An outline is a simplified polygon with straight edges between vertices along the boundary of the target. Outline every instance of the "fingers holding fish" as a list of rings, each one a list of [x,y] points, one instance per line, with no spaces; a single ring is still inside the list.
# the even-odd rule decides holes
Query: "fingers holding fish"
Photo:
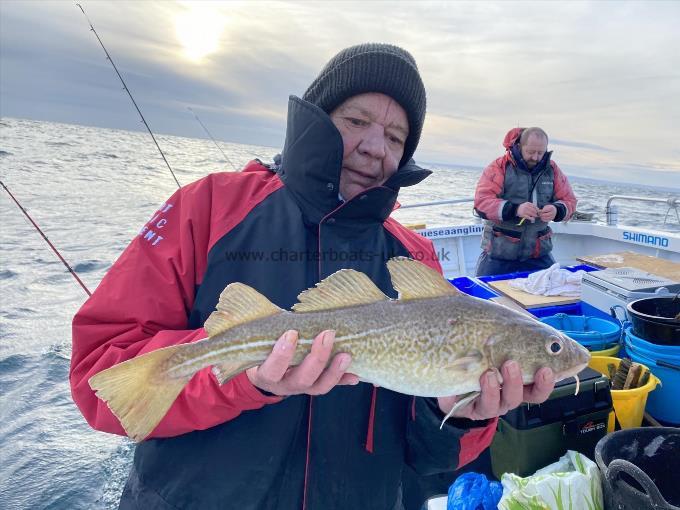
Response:
[[[547,367],[539,368],[534,377],[534,384],[524,385],[520,365],[511,359],[501,366],[500,374],[496,369],[489,370],[482,375],[480,379],[481,392],[474,399],[474,394],[469,395],[473,398],[469,403],[453,410],[452,416],[462,417],[474,420],[482,420],[504,415],[524,402],[535,403],[543,403],[554,390],[555,378],[551,369]],[[439,399],[440,408],[444,412],[453,407],[462,397],[447,397]]]
[[[524,386],[523,394],[523,401],[530,403],[541,403],[547,400],[554,389],[555,383],[555,376],[552,370],[547,367],[543,367],[536,372],[533,384],[527,385]]]
[[[503,382],[501,393],[501,399],[498,416],[502,416],[512,409],[516,408],[522,403],[523,395],[523,383],[520,365],[515,360],[511,360],[504,363],[501,367],[501,371]]]
[[[286,395],[305,394],[316,395],[325,394],[338,384],[358,384],[358,378],[352,374],[345,373],[351,362],[351,355],[344,353],[338,353],[331,361],[331,356],[335,334],[332,330],[319,333],[312,343],[311,350],[299,365],[292,366],[298,335],[297,331],[289,331],[278,340],[271,353],[260,366],[248,369],[247,374],[254,386],[271,393],[282,396]]]
[[[276,342],[270,354],[261,365],[250,368],[246,371],[246,374],[252,384],[258,388],[277,395],[285,395],[277,389],[289,368],[294,356],[298,338],[298,333],[295,331],[286,331]]]
[[[313,395],[320,395],[328,393],[331,389],[337,385],[353,385],[358,384],[359,379],[356,375],[345,372],[351,363],[351,356],[346,353],[339,353],[333,359],[327,369],[325,369],[316,381],[314,385],[304,392]]]
[[[303,393],[313,395],[320,395],[326,393],[339,383],[345,371],[351,363],[351,355],[344,353],[339,353],[331,360],[332,351],[335,335],[335,331],[324,331],[314,339],[309,353],[299,365],[291,369],[286,377],[286,382],[289,386],[289,394],[298,394]]]
[[[475,420],[481,420],[498,417],[504,414],[509,410],[505,407],[512,401],[515,390],[512,386],[518,382],[511,375],[508,380],[504,378],[503,388],[499,383],[498,372],[495,370],[489,370],[480,377],[480,387],[481,391],[478,397],[468,405],[454,412],[455,416],[463,417]],[[519,382],[521,386],[521,375]]]
[[[307,390],[312,388],[319,382],[324,371],[329,364],[335,335],[335,331],[322,331],[313,341],[310,352],[298,366],[291,369],[287,377],[289,382],[296,391],[296,393],[308,393]],[[339,371],[339,363],[337,360],[334,368],[332,364],[329,369],[335,368],[334,372],[341,372],[338,376],[338,381],[342,372]],[[347,365],[349,365],[348,360],[344,360]]]
[[[358,384],[359,380],[357,376],[346,372],[352,361],[351,355],[344,353],[338,353],[331,359],[332,350],[335,339],[335,331],[324,331],[316,337],[312,345],[310,352],[299,365],[290,369],[288,376],[289,380],[296,393],[303,393],[313,395],[320,395],[328,393],[336,385],[349,385]]]
[[[483,373],[479,380],[480,386],[480,391],[475,391],[462,395],[447,397],[438,397],[438,403],[441,411],[445,413],[444,423],[450,416],[454,416],[474,420],[482,420],[495,417],[505,413],[501,411],[501,388],[499,380],[499,375],[496,369],[492,369]]]

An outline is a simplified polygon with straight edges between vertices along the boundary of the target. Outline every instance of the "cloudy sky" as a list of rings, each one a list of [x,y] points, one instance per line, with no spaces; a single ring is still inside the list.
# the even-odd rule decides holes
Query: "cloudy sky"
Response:
[[[408,49],[417,61],[428,92],[428,117],[416,158],[423,162],[483,166],[502,153],[501,140],[510,127],[540,125],[550,134],[554,158],[569,175],[680,188],[680,1],[409,2],[405,1],[317,2],[81,1],[82,4],[154,132],[193,137],[207,136],[186,107],[191,107],[218,140],[278,147],[283,146],[287,96],[301,95],[326,61],[341,48],[367,41],[390,42]],[[71,1],[0,1],[0,115],[135,130],[144,129],[81,11]]]

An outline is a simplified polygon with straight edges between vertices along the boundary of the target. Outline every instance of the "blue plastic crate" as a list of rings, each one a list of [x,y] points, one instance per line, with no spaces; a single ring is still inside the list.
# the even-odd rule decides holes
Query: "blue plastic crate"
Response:
[[[583,315],[581,311],[581,302],[573,303],[561,305],[548,306],[539,308],[532,308],[526,309],[533,315],[540,318],[552,316],[561,313],[572,315]]]
[[[540,318],[552,316],[561,313],[578,316],[589,316],[607,320],[620,326],[620,321],[614,318],[600,310],[586,303],[580,301],[575,303],[537,308],[531,308],[526,310],[535,316]]]
[[[486,282],[513,279],[520,278],[524,278],[528,277],[531,273],[539,271],[538,270],[534,271],[527,271],[510,273],[498,275],[484,276],[477,277],[479,281]],[[598,268],[585,264],[581,264],[579,265],[565,266],[561,268],[574,272],[581,270],[588,272],[599,270]]]
[[[494,291],[482,283],[492,281],[519,278],[525,278],[532,272],[518,272],[500,275],[476,277],[475,278],[465,277],[460,277],[449,280],[457,289],[469,295],[483,299],[488,299],[500,296],[500,294]],[[602,311],[586,303],[579,301],[580,302],[561,305],[531,308],[527,309],[528,312],[539,318],[551,316],[560,313],[579,316],[592,316],[608,320],[616,324],[620,325],[620,321],[614,318]],[[567,266],[563,268],[573,272],[580,270],[588,272],[598,270],[598,268],[588,265],[582,264],[580,265]]]
[[[460,291],[477,298],[488,299],[499,296],[499,294],[482,285],[474,279],[467,277],[459,277],[449,281]]]

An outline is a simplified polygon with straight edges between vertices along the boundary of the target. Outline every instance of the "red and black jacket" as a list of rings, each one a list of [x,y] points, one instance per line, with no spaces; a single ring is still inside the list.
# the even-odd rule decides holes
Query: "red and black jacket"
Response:
[[[440,270],[431,243],[389,218],[401,186],[416,184],[430,173],[412,164],[403,166],[384,186],[373,188],[343,204],[337,197],[343,150],[342,139],[327,115],[317,107],[291,96],[286,141],[281,164],[271,168],[253,161],[240,173],[216,173],[180,189],[156,213],[108,272],[94,294],[83,306],[73,320],[73,350],[70,377],[73,397],[88,422],[99,430],[122,434],[122,427],[103,402],[98,400],[86,382],[92,375],[119,362],[161,347],[193,341],[207,336],[202,327],[227,283],[240,282],[252,286],[280,307],[290,309],[298,294],[343,267],[365,272],[385,293],[395,298],[385,261],[394,256],[412,256]],[[346,509],[387,509],[399,504],[400,473],[405,462],[424,475],[451,470],[471,460],[490,443],[496,421],[479,423],[453,419],[440,431],[441,414],[434,399],[415,398],[365,384],[337,387],[325,396],[268,397],[256,390],[243,373],[221,387],[208,368],[194,376],[150,437],[136,447],[134,464],[121,501],[121,508]]]

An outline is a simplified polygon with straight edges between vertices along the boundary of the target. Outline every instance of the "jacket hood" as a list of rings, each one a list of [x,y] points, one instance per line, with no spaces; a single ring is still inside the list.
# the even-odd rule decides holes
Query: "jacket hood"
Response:
[[[327,114],[320,108],[295,96],[289,96],[287,126],[285,143],[277,170],[286,187],[292,194],[308,219],[316,223],[343,204],[339,198],[339,185],[343,156],[343,142],[340,133]],[[417,184],[430,175],[431,171],[421,168],[412,159],[401,167],[382,186],[371,188],[360,195],[367,195],[371,200],[361,199],[362,206],[352,205],[355,210],[352,217],[375,217],[384,220],[388,217],[394,206],[400,188]],[[353,204],[356,200],[347,201],[347,206]]]
[[[503,147],[508,151],[515,143],[519,142],[519,138],[522,132],[525,128],[516,127],[518,128],[513,128],[507,132],[503,141]]]

